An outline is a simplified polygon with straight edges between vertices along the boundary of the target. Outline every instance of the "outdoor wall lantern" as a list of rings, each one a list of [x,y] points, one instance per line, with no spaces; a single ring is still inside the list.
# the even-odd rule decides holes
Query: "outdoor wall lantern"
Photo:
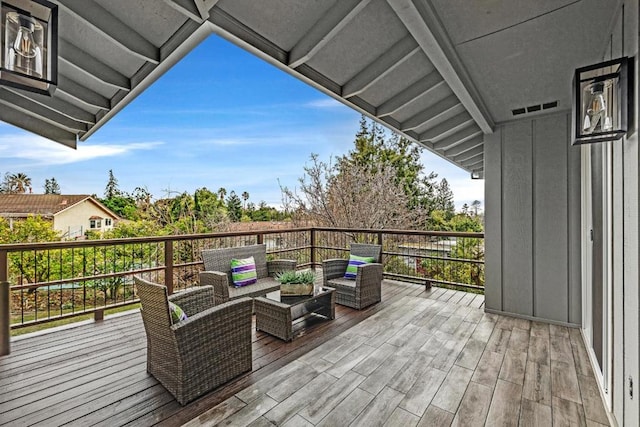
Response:
[[[472,171],[471,174],[471,179],[484,179],[484,175],[483,172],[479,171]]]
[[[45,0],[0,0],[1,33],[0,38],[1,45],[0,58],[0,84],[22,89],[51,96],[55,90],[57,83],[58,6]]]
[[[632,81],[628,78],[633,74],[630,70],[633,65],[633,61],[626,57],[576,69],[574,79],[573,95],[574,99],[573,105],[574,111],[572,116],[574,137],[573,145],[618,140],[629,130],[628,126],[631,122],[630,117],[632,106]]]

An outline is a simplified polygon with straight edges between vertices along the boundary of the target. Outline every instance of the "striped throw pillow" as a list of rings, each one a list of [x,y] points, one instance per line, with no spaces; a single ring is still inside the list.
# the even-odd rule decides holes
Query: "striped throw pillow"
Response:
[[[358,266],[374,262],[376,260],[372,257],[362,257],[354,255],[350,255],[348,265],[344,277],[345,279],[356,280],[357,270]]]
[[[174,324],[187,319],[187,315],[184,312],[182,308],[172,302],[169,302],[169,307],[171,318],[172,324]]]
[[[235,287],[241,287],[252,284],[257,283],[257,275],[254,257],[253,256],[245,259],[232,259],[231,264],[232,280]]]

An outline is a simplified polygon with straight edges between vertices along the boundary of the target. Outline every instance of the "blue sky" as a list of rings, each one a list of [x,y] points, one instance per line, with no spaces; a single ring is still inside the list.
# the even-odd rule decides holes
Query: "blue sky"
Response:
[[[55,177],[65,194],[96,194],[102,198],[110,169],[114,172],[121,190],[131,192],[137,187],[145,187],[156,198],[204,187],[216,192],[221,187],[241,193],[247,190],[253,203],[263,201],[278,207],[281,201],[279,182],[290,187],[295,186],[311,153],[317,153],[323,161],[344,154],[352,148],[360,117],[358,113],[271,65],[216,36],[211,36],[120,112],[85,142],[79,142],[78,149],[74,150],[0,122],[0,174],[23,172],[31,178],[34,193],[43,193],[45,179]],[[483,197],[483,181],[470,179],[468,173],[425,150],[422,159],[426,171],[436,171],[438,179],[447,178],[453,190],[457,207]]]

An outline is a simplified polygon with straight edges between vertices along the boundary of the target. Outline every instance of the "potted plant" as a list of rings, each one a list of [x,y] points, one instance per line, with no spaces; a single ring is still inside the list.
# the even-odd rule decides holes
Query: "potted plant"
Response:
[[[277,273],[275,277],[277,281],[279,281],[281,285],[281,290],[280,288],[281,295],[312,295],[314,290],[314,283],[316,276],[314,272],[309,270],[303,271],[288,271]]]

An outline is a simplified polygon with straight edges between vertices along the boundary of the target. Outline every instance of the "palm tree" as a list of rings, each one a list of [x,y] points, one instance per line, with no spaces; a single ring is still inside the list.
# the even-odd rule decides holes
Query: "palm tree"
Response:
[[[226,194],[227,194],[227,190],[223,187],[222,187],[218,189],[218,194],[221,201],[224,202]]]
[[[26,193],[27,187],[31,191],[31,179],[26,174],[22,173],[18,173],[10,175],[8,185],[9,183],[9,191],[12,193]]]
[[[481,205],[481,202],[478,200],[474,200],[471,205],[474,211],[474,215],[476,216],[478,215],[478,211]]]
[[[245,190],[242,194],[243,204],[243,209],[245,209],[246,203],[246,202],[249,198],[249,193],[246,191]]]

